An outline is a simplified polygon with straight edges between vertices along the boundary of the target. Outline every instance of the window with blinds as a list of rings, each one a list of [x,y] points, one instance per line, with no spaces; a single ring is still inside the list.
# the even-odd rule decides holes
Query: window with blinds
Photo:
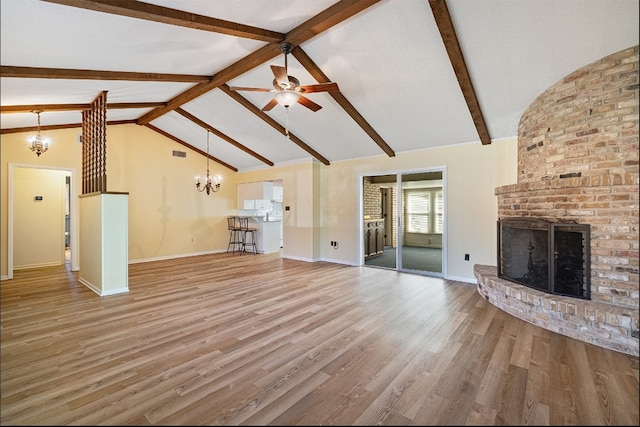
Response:
[[[444,210],[443,206],[443,193],[441,188],[437,189],[427,189],[407,190],[405,194],[406,200],[406,226],[409,233],[443,233]]]
[[[407,211],[407,220],[408,218],[407,228],[408,232],[415,233],[429,233],[430,229],[431,193],[421,190],[416,191],[407,191],[406,195]]]
[[[435,233],[443,234],[444,208],[443,191],[438,189],[435,193]]]

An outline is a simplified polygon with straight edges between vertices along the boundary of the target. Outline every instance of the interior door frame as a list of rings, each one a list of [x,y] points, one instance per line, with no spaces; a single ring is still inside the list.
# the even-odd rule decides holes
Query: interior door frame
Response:
[[[65,171],[70,173],[71,178],[70,183],[69,212],[70,210],[70,236],[69,247],[71,258],[71,271],[79,271],[78,241],[77,197],[73,196],[76,194],[76,172],[75,168],[68,168],[44,165],[8,163],[8,179],[7,183],[8,193],[7,236],[7,279],[12,279],[14,266],[13,261],[14,235],[14,171],[16,168],[37,169]]]

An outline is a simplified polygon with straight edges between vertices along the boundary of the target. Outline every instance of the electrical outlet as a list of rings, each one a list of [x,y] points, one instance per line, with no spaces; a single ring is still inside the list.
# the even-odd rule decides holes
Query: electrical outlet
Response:
[[[465,254],[464,259],[466,260],[464,261],[468,261],[470,260],[470,256],[469,254]]]

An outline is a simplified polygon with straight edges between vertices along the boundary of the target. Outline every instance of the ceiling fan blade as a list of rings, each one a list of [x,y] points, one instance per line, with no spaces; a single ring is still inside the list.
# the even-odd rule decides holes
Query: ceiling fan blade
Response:
[[[262,111],[270,111],[274,106],[278,104],[274,96],[262,109]]]
[[[323,107],[316,103],[301,95],[298,101],[298,103],[306,107],[315,112],[322,108]]]
[[[269,92],[273,90],[271,89],[262,88],[246,87],[241,87],[233,86],[229,88],[229,89],[233,91],[250,91],[265,92]]]
[[[289,88],[289,81],[285,67],[278,66],[274,65],[270,65],[271,69],[279,86],[283,88]]]
[[[339,89],[338,84],[333,82],[324,83],[311,85],[305,85],[298,88],[301,93],[325,92],[330,91],[338,91]]]

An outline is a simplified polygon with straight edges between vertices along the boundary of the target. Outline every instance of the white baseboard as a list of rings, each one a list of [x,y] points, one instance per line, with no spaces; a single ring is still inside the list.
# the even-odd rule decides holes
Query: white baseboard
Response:
[[[206,251],[193,253],[179,254],[163,256],[158,257],[148,258],[133,260],[131,260],[127,263],[133,264],[149,262],[174,259],[181,258],[219,253],[226,252],[226,249],[218,249],[220,250]]]

